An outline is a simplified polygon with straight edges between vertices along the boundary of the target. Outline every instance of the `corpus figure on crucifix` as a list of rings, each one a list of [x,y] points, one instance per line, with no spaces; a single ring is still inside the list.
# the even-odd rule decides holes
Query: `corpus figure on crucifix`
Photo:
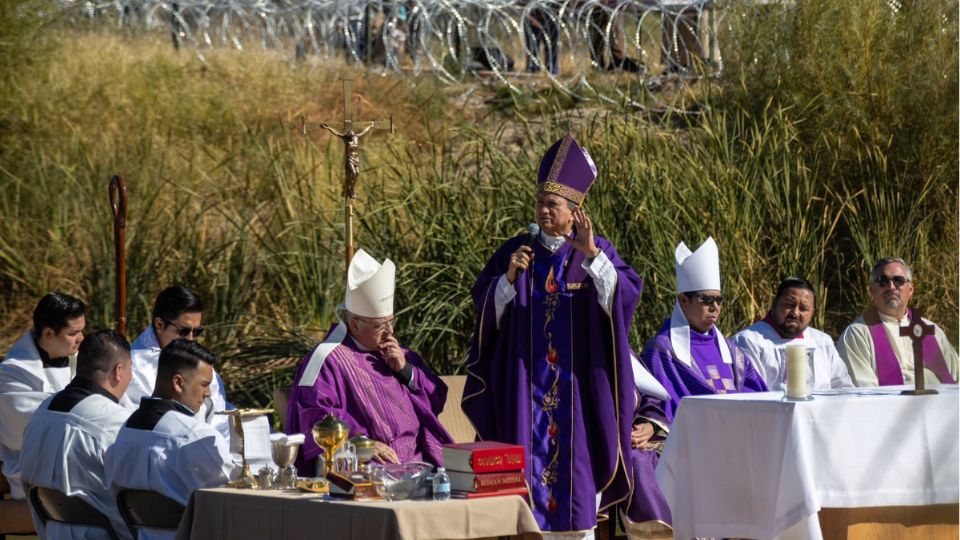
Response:
[[[344,192],[347,197],[353,198],[355,194],[355,187],[357,179],[359,175],[359,139],[372,129],[376,124],[372,122],[357,134],[351,128],[342,133],[325,123],[320,126],[343,140],[344,146],[344,168],[345,172],[344,185]]]

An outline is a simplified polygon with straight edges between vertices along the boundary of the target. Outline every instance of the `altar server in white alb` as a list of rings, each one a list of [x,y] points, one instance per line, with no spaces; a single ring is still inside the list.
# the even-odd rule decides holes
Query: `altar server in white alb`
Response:
[[[180,286],[172,286],[162,291],[156,298],[152,313],[152,324],[137,337],[132,346],[132,353],[134,369],[134,378],[128,391],[128,396],[135,406],[139,405],[141,398],[152,396],[158,371],[158,361],[161,349],[173,341],[179,339],[196,340],[203,331],[204,306],[200,298],[190,289]],[[201,417],[216,428],[224,438],[229,438],[229,424],[227,417],[213,413],[226,410],[226,403],[221,380],[214,370],[214,378],[210,388],[210,395],[201,412]]]
[[[197,489],[220,486],[228,482],[234,469],[227,440],[196,414],[210,394],[217,357],[210,351],[193,341],[176,340],[160,351],[157,379],[153,395],[142,399],[139,407],[122,427],[114,445],[109,448],[104,459],[107,484],[116,492],[125,489],[152,490],[186,505],[192,492]],[[140,538],[174,538],[173,532],[153,531],[140,531]]]
[[[116,506],[115,498],[104,481],[103,455],[132,411],[119,403],[131,380],[130,346],[126,339],[114,330],[101,330],[86,338],[80,346],[77,362],[77,374],[66,388],[45,401],[36,412],[25,429],[22,453],[22,478],[24,485],[50,488],[82,499],[109,518],[120,538],[131,538]],[[34,521],[43,539],[80,539],[111,538],[105,529],[76,527],[50,521],[46,527],[35,516]]]
[[[33,328],[22,336],[5,355],[5,359],[0,364],[0,458],[3,473],[10,485],[12,498],[23,500],[25,496],[20,479],[20,455],[25,427],[33,414],[44,400],[66,387],[72,377],[71,362],[75,367],[75,356],[83,339],[85,305],[82,301],[66,294],[53,292],[46,295],[38,302],[33,314]]]
[[[909,305],[914,289],[913,274],[906,262],[900,258],[884,258],[876,263],[871,271],[870,284],[871,306],[845,329],[838,342],[838,349],[856,386],[914,385],[914,351],[912,337],[900,335],[901,329],[910,325],[914,315]],[[924,367],[924,380],[931,383],[954,384],[958,381],[958,354],[940,327],[935,325],[935,333],[924,337],[922,343]],[[925,324],[934,325],[931,321],[924,318]]]
[[[837,351],[832,338],[828,334],[809,326],[815,311],[816,299],[814,288],[810,282],[798,277],[788,277],[781,281],[771,308],[764,318],[735,335],[734,342],[748,354],[770,390],[787,390],[786,350],[788,346],[798,345],[814,350],[814,371],[815,389],[824,389],[853,387],[847,368]]]

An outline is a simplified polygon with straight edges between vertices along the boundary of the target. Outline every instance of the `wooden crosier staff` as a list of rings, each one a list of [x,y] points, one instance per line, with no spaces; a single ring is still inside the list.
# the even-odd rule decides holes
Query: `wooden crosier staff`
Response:
[[[127,211],[127,187],[125,181],[121,175],[114,175],[111,179],[109,185],[109,198],[114,220],[115,260],[115,280],[116,300],[115,311],[117,332],[126,337],[127,318],[126,313],[126,273],[125,250],[125,230]]]
[[[918,308],[912,309],[912,317],[909,325],[900,328],[900,336],[909,336],[912,342],[914,357],[914,368],[915,388],[912,390],[906,390],[900,393],[906,395],[929,395],[939,393],[935,390],[925,388],[925,381],[923,351],[923,341],[926,336],[935,335],[935,326],[924,322],[922,318],[922,311]]]
[[[345,220],[345,273],[348,268],[354,253],[354,241],[353,228],[355,189],[360,170],[359,149],[359,139],[373,128],[389,128],[390,134],[394,132],[392,115],[387,121],[362,122],[368,125],[358,133],[354,132],[351,108],[351,90],[352,80],[343,78],[344,112],[343,132],[331,128],[327,123],[320,123],[319,127],[328,131],[340,138],[344,144],[344,172],[343,189]],[[301,116],[301,135],[306,135],[308,124],[305,117]]]

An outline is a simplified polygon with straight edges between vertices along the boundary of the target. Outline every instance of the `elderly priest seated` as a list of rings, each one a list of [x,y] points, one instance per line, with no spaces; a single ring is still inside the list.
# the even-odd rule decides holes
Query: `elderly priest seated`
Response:
[[[393,308],[396,267],[388,258],[382,265],[361,249],[352,258],[348,271],[343,320],[332,328],[327,338],[305,357],[294,380],[288,410],[288,433],[303,432],[307,441],[296,462],[300,471],[315,471],[320,449],[312,438],[312,426],[331,413],[350,426],[350,435],[363,434],[377,441],[374,459],[383,462],[425,461],[437,465],[442,464],[442,444],[454,442],[436,417],[444,407],[447,391],[446,385],[426,367],[419,355],[401,346],[394,336],[395,318]]]

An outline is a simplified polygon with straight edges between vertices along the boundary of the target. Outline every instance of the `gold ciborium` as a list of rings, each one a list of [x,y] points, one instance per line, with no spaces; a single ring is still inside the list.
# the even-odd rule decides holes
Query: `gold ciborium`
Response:
[[[332,414],[328,414],[321,421],[316,423],[312,428],[312,434],[317,445],[324,450],[326,473],[328,473],[332,470],[334,462],[333,456],[337,448],[346,440],[349,435],[349,426]]]

